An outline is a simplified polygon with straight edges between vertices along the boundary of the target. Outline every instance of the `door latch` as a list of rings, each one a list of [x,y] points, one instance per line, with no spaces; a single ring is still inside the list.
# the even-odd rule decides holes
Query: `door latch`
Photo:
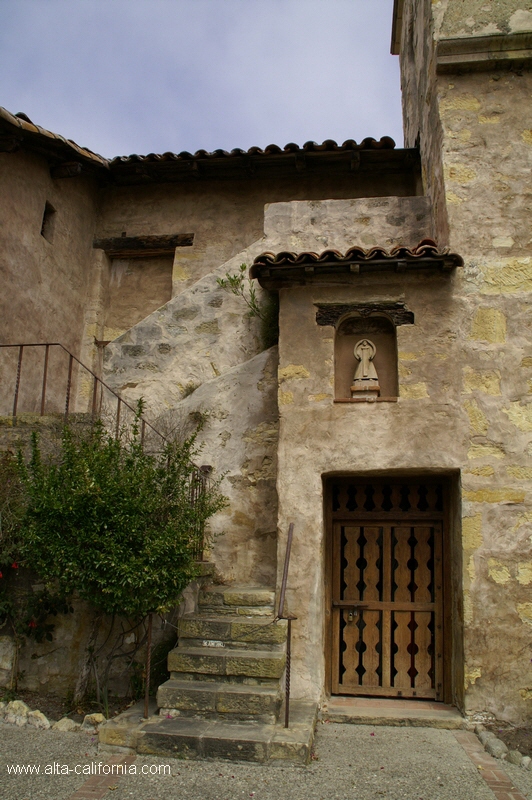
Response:
[[[368,608],[366,604],[356,601],[352,603],[348,601],[337,601],[333,600],[332,604],[334,608],[338,608],[342,611],[348,611],[347,618],[348,622],[352,622],[359,615],[359,611]]]

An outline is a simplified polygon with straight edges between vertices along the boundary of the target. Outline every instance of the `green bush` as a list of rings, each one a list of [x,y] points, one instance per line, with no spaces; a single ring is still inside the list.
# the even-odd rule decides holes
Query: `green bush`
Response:
[[[26,507],[21,529],[23,563],[35,571],[46,584],[66,597],[75,592],[98,611],[139,619],[152,612],[161,612],[178,603],[183,590],[196,574],[194,559],[194,533],[203,528],[205,521],[226,503],[213,483],[191,503],[191,483],[197,478],[193,460],[197,453],[196,433],[181,443],[169,443],[156,455],[144,452],[137,424],[129,440],[116,439],[107,433],[101,423],[96,423],[89,434],[78,436],[67,425],[63,431],[59,457],[52,463],[43,461],[37,435],[33,435],[30,460],[27,465],[19,453],[18,465],[26,496]]]

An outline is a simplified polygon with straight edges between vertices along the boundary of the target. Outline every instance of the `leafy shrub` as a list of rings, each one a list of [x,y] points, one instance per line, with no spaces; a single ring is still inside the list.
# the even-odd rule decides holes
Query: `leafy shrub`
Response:
[[[59,458],[52,463],[43,461],[37,435],[33,435],[30,462],[26,465],[19,454],[18,465],[27,496],[27,505],[22,525],[24,563],[34,569],[46,585],[56,587],[61,595],[67,596],[75,591],[98,611],[139,619],[152,612],[165,610],[178,603],[182,591],[196,574],[194,559],[194,535],[209,517],[226,504],[216,484],[211,484],[191,502],[191,484],[195,479],[196,433],[181,443],[169,443],[157,454],[144,452],[137,424],[129,441],[109,435],[101,423],[96,423],[89,434],[75,435],[68,425],[63,431]]]

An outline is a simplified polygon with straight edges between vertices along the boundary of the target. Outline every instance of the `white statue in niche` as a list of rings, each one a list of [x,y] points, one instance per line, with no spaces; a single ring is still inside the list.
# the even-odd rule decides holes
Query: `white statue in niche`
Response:
[[[376,347],[374,343],[368,339],[362,339],[354,346],[354,354],[359,363],[356,368],[353,385],[351,387],[351,393],[352,397],[371,397],[376,398],[380,393],[380,387],[377,372],[373,362],[376,352]]]

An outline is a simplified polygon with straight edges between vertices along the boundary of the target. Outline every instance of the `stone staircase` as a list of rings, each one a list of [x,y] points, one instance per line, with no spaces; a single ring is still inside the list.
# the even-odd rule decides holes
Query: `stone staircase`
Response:
[[[215,587],[199,593],[199,613],[187,615],[179,621],[179,644],[168,656],[168,668],[172,677],[159,688],[157,699],[161,716],[194,716],[275,723],[279,715],[282,699],[280,682],[285,668],[286,621],[274,619],[274,593],[265,589]]]
[[[286,730],[280,720],[283,700],[282,683],[286,659],[286,621],[274,618],[274,592],[263,588],[210,586],[199,591],[198,612],[185,615],[178,623],[179,645],[168,654],[170,679],[160,686],[157,695],[158,715],[145,720],[139,717],[140,705],[107,723],[98,733],[102,751],[147,753],[180,758],[216,758],[265,762],[284,760],[305,764],[309,762],[317,711],[315,702],[291,701],[290,727]]]

